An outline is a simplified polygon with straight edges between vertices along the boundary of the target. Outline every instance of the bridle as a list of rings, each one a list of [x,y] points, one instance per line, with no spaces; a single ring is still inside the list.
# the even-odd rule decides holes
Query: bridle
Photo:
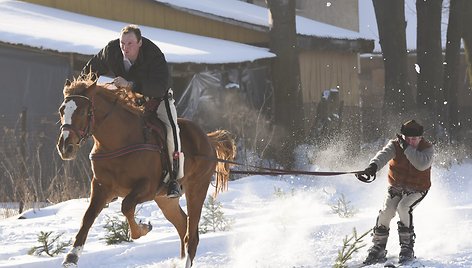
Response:
[[[79,98],[87,100],[88,104],[87,119],[87,123],[84,129],[78,129],[71,124],[62,124],[60,128],[61,131],[67,130],[73,132],[79,139],[77,145],[81,146],[92,134],[92,131],[94,124],[95,119],[94,114],[93,103],[91,99],[86,96],[80,95],[70,95],[64,98],[64,102],[75,99],[75,98]]]

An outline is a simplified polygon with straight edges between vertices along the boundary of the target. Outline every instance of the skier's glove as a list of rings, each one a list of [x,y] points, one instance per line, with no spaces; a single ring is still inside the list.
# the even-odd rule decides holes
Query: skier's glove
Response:
[[[365,170],[354,175],[357,177],[357,178],[363,182],[367,182],[368,183],[374,181],[376,177],[376,174],[378,167],[375,163],[371,163]],[[373,177],[372,179],[370,178]]]
[[[406,139],[403,139],[402,135],[398,134],[396,134],[400,146],[403,151],[408,147],[408,143],[404,140]]]

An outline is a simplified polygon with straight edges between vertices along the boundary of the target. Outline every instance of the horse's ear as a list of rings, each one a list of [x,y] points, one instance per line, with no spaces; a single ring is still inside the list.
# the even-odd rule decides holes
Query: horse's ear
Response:
[[[90,71],[87,76],[87,80],[91,81],[92,82],[88,87],[88,88],[93,87],[97,85],[97,83],[99,76],[95,73],[90,70]]]
[[[98,79],[93,79],[92,82],[87,88],[91,88],[96,86],[97,84]]]
[[[73,83],[68,79],[66,79],[64,86],[64,87],[69,86]]]

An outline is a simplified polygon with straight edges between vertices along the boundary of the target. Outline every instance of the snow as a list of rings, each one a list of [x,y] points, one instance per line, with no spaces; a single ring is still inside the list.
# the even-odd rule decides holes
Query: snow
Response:
[[[197,1],[191,0],[153,0],[155,1],[168,4],[183,9],[193,10],[221,17],[238,21],[266,27],[269,27],[269,9],[235,0],[201,0]],[[296,26],[298,34],[321,37],[343,39],[369,39],[369,36],[353,31],[334,26],[324,23],[305,18],[300,16],[296,16]]]
[[[219,194],[217,201],[221,202],[225,217],[234,220],[231,231],[201,234],[200,242],[194,267],[208,268],[217,267],[332,267],[346,235],[351,235],[354,227],[360,234],[372,228],[386,192],[386,169],[379,171],[377,180],[371,184],[363,184],[350,175],[330,177],[284,176],[252,176],[229,182],[229,191]],[[472,267],[472,182],[469,178],[472,171],[472,161],[465,160],[460,164],[453,164],[447,168],[439,164],[433,166],[431,191],[415,211],[415,228],[417,235],[415,249],[420,261],[427,267]],[[100,19],[11,0],[0,0],[0,41],[66,52],[94,54],[110,40],[117,37],[117,33],[126,23]],[[152,223],[154,228],[149,234],[131,243],[107,246],[102,239],[106,233],[103,227],[108,216],[121,216],[119,199],[103,210],[92,227],[79,262],[79,267],[180,267],[182,263],[179,258],[179,240],[175,230],[152,201],[138,206],[138,218]],[[40,209],[24,212],[25,219],[9,218],[0,220],[0,267],[59,267],[63,257],[30,256],[26,253],[32,247],[38,245],[37,236],[41,231],[52,231],[56,234],[63,233],[64,240],[73,239],[78,229],[89,200],[85,198],[71,200]],[[253,60],[273,56],[267,50],[224,41],[146,27],[142,27],[144,35],[149,37],[161,47],[169,62],[205,62],[209,63]],[[316,166],[305,165],[300,168],[311,170],[360,170],[367,160],[340,158],[339,149],[325,153]],[[332,212],[331,207],[343,195],[358,212],[351,218],[343,218]],[[399,251],[394,217],[391,225],[392,233],[388,246],[389,256],[396,256]],[[366,246],[356,253],[348,264],[360,263],[365,257],[370,238],[365,238]],[[331,36],[350,37],[337,29],[332,28]],[[218,0],[227,10],[231,1]],[[208,1],[185,1],[185,3],[204,3]],[[182,208],[186,209],[184,196],[181,200]],[[248,9],[244,14],[248,16],[254,11]],[[215,190],[210,187],[209,195]]]
[[[386,192],[386,168],[380,171],[376,181],[370,184],[361,183],[352,175],[346,175],[330,177],[281,176],[251,176],[230,182],[228,191],[218,195],[217,201],[221,203],[225,217],[233,221],[231,230],[202,234],[194,267],[332,267],[344,237],[352,235],[353,227],[361,235],[374,225],[378,210],[381,206]],[[459,164],[453,164],[447,168],[435,163],[432,170],[432,187],[426,198],[415,210],[415,228],[417,236],[415,250],[420,262],[427,267],[472,267],[472,200],[470,196],[472,181],[468,179],[472,169],[472,162],[467,160]],[[79,267],[182,267],[179,257],[179,241],[176,231],[160,212],[155,203],[147,202],[138,206],[137,218],[146,222],[150,221],[154,228],[150,233],[133,242],[109,246],[102,239],[107,232],[103,227],[108,216],[121,216],[119,199],[103,210],[92,227],[79,262]],[[79,227],[83,213],[88,205],[88,198],[67,201],[38,210],[24,212],[25,219],[9,218],[0,221],[0,267],[59,267],[64,255],[53,257],[27,255],[29,248],[38,245],[36,239],[40,231],[52,231],[56,234],[63,233],[63,241],[73,239]],[[355,213],[352,218],[342,218],[330,209],[343,194]],[[399,249],[395,223],[399,218],[393,218],[391,225],[391,235],[387,247],[390,257],[398,256]],[[363,240],[368,245],[354,254],[348,265],[360,263],[365,257],[370,241],[368,237]],[[359,170],[362,164],[346,165],[346,163],[332,163],[346,169]],[[338,157],[338,153],[333,151],[325,156],[323,162]],[[306,166],[305,169],[328,170],[322,166]],[[185,195],[180,201],[185,211]],[[365,162],[358,159],[351,159],[359,164]],[[214,190],[211,186],[207,194],[212,194]]]
[[[90,55],[95,54],[110,41],[119,37],[119,32],[127,23],[97,18],[19,1],[5,0],[0,0],[0,42],[23,45],[62,52],[69,52]],[[156,43],[164,53],[168,62],[175,63],[189,62],[214,64],[221,63],[233,63],[258,60],[256,59],[275,57],[273,53],[268,52],[268,49],[251,46],[234,42],[188,34],[144,26],[140,26],[143,36],[147,37]]]

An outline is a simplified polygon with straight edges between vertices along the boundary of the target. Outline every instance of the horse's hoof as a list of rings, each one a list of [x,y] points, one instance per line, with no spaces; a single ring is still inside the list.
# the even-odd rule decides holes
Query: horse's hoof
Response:
[[[134,240],[138,239],[143,236],[147,235],[152,229],[152,226],[150,222],[146,223],[142,223],[141,220],[138,225],[138,229],[136,231],[138,232],[135,232],[131,231],[131,238]]]
[[[62,264],[63,267],[66,268],[77,267],[78,257],[78,255],[77,254],[73,254],[69,253],[70,254],[67,254]]]
[[[185,264],[185,268],[190,268],[192,265],[192,261],[191,261],[189,256],[187,256],[186,259]]]
[[[71,263],[63,263],[62,266],[64,268],[76,268],[77,266],[77,264]]]
[[[146,233],[144,235],[151,231],[153,228],[153,227],[150,222],[149,220],[147,224],[143,223],[142,222],[140,219],[139,226],[143,229],[144,229]]]

